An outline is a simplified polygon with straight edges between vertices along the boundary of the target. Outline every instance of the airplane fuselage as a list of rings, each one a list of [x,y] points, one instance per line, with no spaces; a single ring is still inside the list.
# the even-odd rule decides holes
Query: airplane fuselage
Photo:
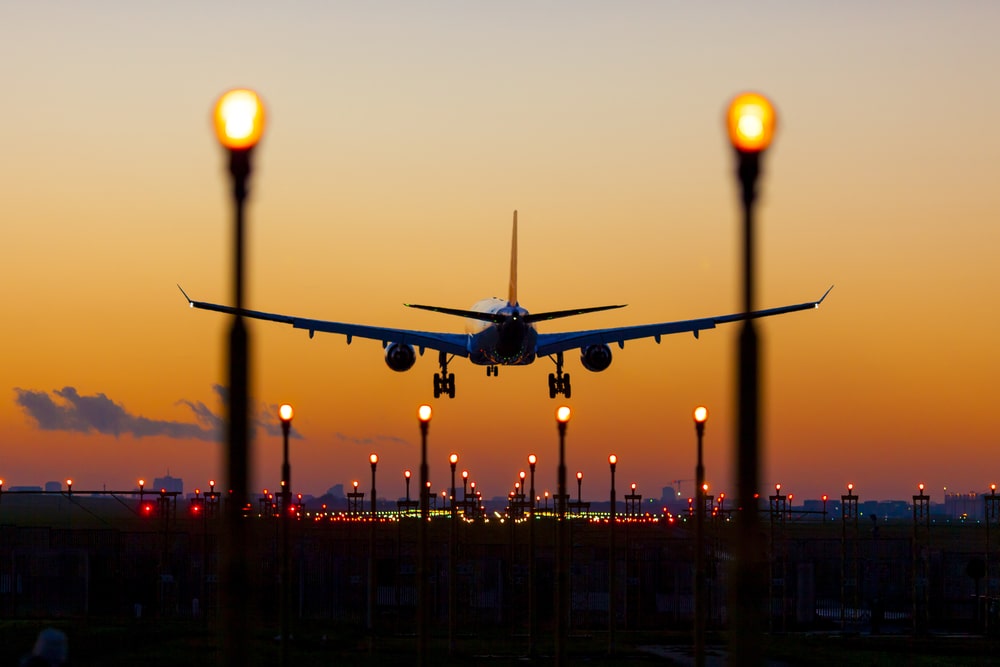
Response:
[[[505,300],[494,298],[488,298],[473,304],[472,311],[498,315],[504,318],[499,324],[473,319],[466,319],[466,330],[469,335],[469,359],[473,364],[490,366],[499,365],[526,365],[534,362],[537,337],[537,332],[533,324],[524,320],[529,311],[517,305],[511,305]]]

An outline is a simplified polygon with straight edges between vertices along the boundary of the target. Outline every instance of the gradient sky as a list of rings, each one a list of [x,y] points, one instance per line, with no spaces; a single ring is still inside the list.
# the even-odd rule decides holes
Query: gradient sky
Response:
[[[545,330],[626,325],[739,311],[739,227],[732,158],[722,127],[723,107],[741,89],[762,90],[779,108],[778,136],[766,159],[759,212],[759,306],[810,301],[837,284],[822,309],[771,319],[763,325],[765,479],[802,498],[837,493],[852,480],[863,498],[909,497],[921,480],[934,492],[982,490],[999,478],[996,350],[1000,183],[997,132],[1000,5],[994,2],[823,3],[543,2],[297,2],[94,2],[8,2],[0,6],[0,212],[5,240],[0,246],[4,309],[0,370],[0,475],[9,486],[73,477],[77,488],[124,488],[169,471],[193,488],[222,473],[218,435],[228,319],[187,308],[175,282],[197,299],[227,303],[230,296],[230,209],[225,161],[209,127],[209,111],[218,94],[233,86],[255,87],[268,104],[270,123],[255,160],[249,216],[247,305],[262,310],[396,327],[462,331],[460,319],[403,308],[404,301],[458,307],[506,292],[511,211],[520,210],[520,303],[533,311],[626,302],[629,308],[557,322]],[[488,496],[506,494],[531,451],[539,455],[538,490],[555,489],[556,427],[546,384],[548,360],[487,378],[484,369],[456,359],[457,399],[432,400],[436,356],[428,353],[405,375],[387,369],[378,343],[253,324],[253,391],[263,429],[257,438],[255,484],[275,485],[281,454],[272,407],[287,400],[296,406],[293,488],[312,493],[368,476],[368,453],[381,455],[379,495],[402,494],[402,470],[420,463],[416,406],[432,402],[431,479],[443,489],[452,450]],[[567,441],[568,468],[585,472],[584,496],[606,497],[608,452],[619,455],[619,481],[654,497],[669,480],[693,478],[695,441],[690,411],[700,403],[710,407],[705,463],[713,491],[733,491],[735,326],[703,333],[627,343],[604,374],[589,373],[569,354],[574,414]]]

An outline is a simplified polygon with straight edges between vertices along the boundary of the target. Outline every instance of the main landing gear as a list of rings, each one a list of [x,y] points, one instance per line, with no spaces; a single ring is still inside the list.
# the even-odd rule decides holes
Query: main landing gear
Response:
[[[494,376],[494,377],[498,376],[499,370],[499,365],[488,365],[486,368],[487,377]]]
[[[439,354],[439,363],[441,367],[441,373],[434,373],[434,397],[439,398],[442,394],[446,394],[450,398],[455,398],[455,378],[454,373],[448,373],[448,363],[450,360],[445,352],[441,351]]]
[[[563,352],[558,352],[554,361],[556,365],[556,373],[550,373],[548,377],[549,392],[550,398],[554,398],[560,394],[564,395],[568,400],[571,396],[570,374],[562,372],[563,358]]]

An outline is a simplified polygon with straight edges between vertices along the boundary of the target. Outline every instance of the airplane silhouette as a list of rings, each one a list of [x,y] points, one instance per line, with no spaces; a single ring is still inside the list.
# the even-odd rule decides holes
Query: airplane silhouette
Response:
[[[384,358],[390,369],[400,372],[407,371],[414,365],[418,350],[421,356],[426,348],[438,351],[440,372],[434,374],[434,396],[455,396],[455,376],[447,370],[453,357],[467,357],[473,364],[486,366],[487,376],[498,376],[499,366],[521,366],[530,364],[540,357],[548,357],[554,361],[557,371],[548,375],[549,397],[571,396],[570,373],[563,373],[564,351],[580,349],[582,366],[592,372],[606,371],[612,360],[611,344],[615,343],[622,349],[625,341],[652,337],[659,343],[662,335],[690,332],[698,339],[700,331],[714,328],[719,324],[766,317],[819,307],[832,289],[832,285],[818,300],[756,311],[678,321],[556,333],[539,333],[535,323],[605,310],[623,308],[625,304],[531,313],[519,305],[517,294],[517,211],[514,211],[508,299],[489,298],[478,301],[469,310],[414,304],[403,304],[408,307],[422,309],[467,318],[466,334],[444,333],[390,328],[305,318],[244,309],[240,313],[245,317],[288,324],[294,328],[307,330],[311,339],[317,331],[346,335],[348,345],[355,337],[382,341]],[[178,286],[191,307],[231,314],[238,313],[234,307],[193,300]]]

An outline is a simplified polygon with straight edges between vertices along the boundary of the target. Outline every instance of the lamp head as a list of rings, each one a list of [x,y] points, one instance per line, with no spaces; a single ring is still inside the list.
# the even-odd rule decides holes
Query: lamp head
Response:
[[[463,480],[467,480],[469,476],[469,474],[468,470],[463,470],[461,474]]]
[[[140,488],[144,487],[145,481],[144,479],[139,479],[138,482],[138,486],[139,484]]]
[[[854,485],[852,484],[854,483],[848,483],[847,486],[849,493],[853,492]]]
[[[378,463],[379,458],[377,454],[376,453],[372,453],[369,458],[371,465],[374,466]]]
[[[408,469],[404,471],[404,476],[406,479],[410,479],[412,474],[410,470]]]
[[[528,457],[528,459],[529,465],[533,466],[537,463],[537,459],[536,455],[532,454],[531,453]]]
[[[702,406],[697,406],[693,413],[694,421],[698,424],[704,424],[707,420],[708,415],[708,411],[706,407]]]
[[[246,89],[233,89],[223,94],[216,103],[213,113],[214,129],[221,145],[231,151],[245,151],[253,148],[258,142],[263,134],[265,123],[265,115],[264,106],[256,92]]]
[[[583,479],[583,475],[582,471],[578,471],[576,474],[576,476],[577,480],[581,480]]]
[[[775,110],[767,98],[757,93],[747,92],[736,96],[730,103],[726,116],[727,129],[731,143],[739,153],[759,153],[767,149],[772,141],[776,122]]]
[[[571,409],[567,406],[561,406],[557,408],[556,415],[557,423],[565,425],[570,420],[571,416]]]
[[[449,461],[452,466],[454,467],[457,463],[459,457],[456,453],[452,453],[449,457]]]
[[[610,454],[608,458],[609,463],[613,468],[617,463],[617,456],[614,454]]]
[[[293,419],[294,411],[291,405],[286,403],[287,404],[282,404],[279,408],[279,417],[282,422],[287,424]]]
[[[420,422],[426,424],[431,420],[432,412],[431,406],[426,404],[421,404],[418,409],[418,417]]]

